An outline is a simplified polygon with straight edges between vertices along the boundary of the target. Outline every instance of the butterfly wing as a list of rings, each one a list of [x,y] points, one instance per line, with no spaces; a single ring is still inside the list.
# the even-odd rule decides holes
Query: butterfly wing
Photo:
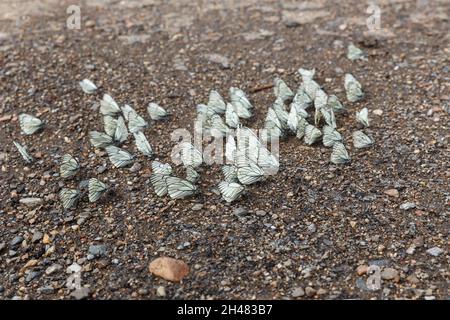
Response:
[[[26,163],[31,163],[35,160],[34,159],[28,152],[26,148],[17,142],[15,141],[13,141],[13,143],[19,152],[23,159]]]
[[[151,163],[153,173],[157,174],[166,175],[166,176],[171,174],[172,172],[172,167],[168,164],[164,164],[158,161],[153,161],[152,164]]]
[[[263,178],[264,174],[264,172],[255,164],[251,162],[248,165],[240,167],[238,167],[237,171],[237,175],[239,182],[245,185],[253,184],[254,183],[259,181]]]
[[[355,102],[362,99],[364,96],[361,85],[354,77],[354,76],[348,73],[346,73],[344,81],[344,85],[346,92],[347,99],[351,102]]]
[[[65,154],[62,159],[62,161],[60,167],[60,176],[63,178],[68,178],[74,176],[78,171],[80,167],[80,166],[78,162],[73,156],[69,154]]]
[[[150,176],[150,180],[156,194],[160,197],[165,196],[168,192],[168,187],[166,181],[166,175],[158,173],[152,173]]]
[[[59,195],[63,208],[66,209],[73,207],[78,200],[80,196],[81,195],[79,190],[75,189],[63,188],[59,193]]]
[[[150,116],[152,120],[160,120],[165,118],[168,114],[165,109],[162,108],[162,107],[155,103],[150,103],[147,109]]]
[[[106,184],[95,178],[90,178],[88,184],[88,193],[89,201],[91,202],[95,202],[108,190],[108,186]]]
[[[97,87],[93,82],[88,79],[85,79],[81,81],[80,80],[79,84],[81,88],[85,93],[90,94],[94,93],[97,89]]]
[[[40,130],[43,126],[43,122],[39,119],[31,115],[27,114],[20,114],[19,117],[19,124],[21,128],[23,134],[28,135],[34,134],[36,132]]]
[[[116,128],[114,136],[114,140],[119,143],[122,143],[126,141],[128,137],[128,130],[123,117],[121,115],[117,120],[116,125],[117,123]]]
[[[335,164],[344,164],[350,162],[350,157],[344,145],[340,142],[336,142],[333,146],[333,148],[331,156],[331,162]]]
[[[127,166],[128,165],[134,162],[134,156],[127,152],[127,151],[114,146],[109,146],[105,148],[105,149],[108,154],[110,160],[114,166],[118,168]]]
[[[308,124],[305,128],[304,140],[306,144],[311,145],[315,143],[322,135],[321,131],[319,129],[312,125]]]
[[[367,108],[363,108],[361,111],[357,112],[356,113],[356,117],[357,121],[363,125],[364,127],[368,127],[369,125],[368,110]]]
[[[113,144],[113,138],[105,133],[100,132],[96,131],[90,131],[89,134],[90,141],[93,146],[97,148],[104,148]]]
[[[222,197],[225,201],[229,203],[237,199],[243,192],[245,188],[244,186],[238,183],[234,182],[231,182],[223,181],[219,183],[218,188],[222,195]]]
[[[281,99],[282,101],[286,101],[290,100],[294,97],[294,93],[292,91],[282,79],[278,78],[276,78],[274,84],[274,93],[276,97]]]
[[[105,94],[100,102],[100,111],[104,116],[108,115],[113,116],[120,112],[121,110],[119,106],[111,96],[107,94]]]
[[[154,154],[153,153],[152,149],[148,141],[143,132],[140,131],[136,133],[133,133],[135,139],[135,143],[138,150],[145,155],[149,157],[150,157]]]
[[[209,96],[209,100],[207,105],[213,109],[215,113],[224,113],[226,110],[226,105],[223,99],[219,93],[215,90],[211,90]]]
[[[169,196],[173,199],[180,199],[188,197],[194,194],[196,190],[196,186],[194,185],[190,182],[186,180],[178,178],[179,177],[168,176],[167,178],[166,176],[166,181],[168,188],[168,192]]]
[[[227,166],[223,166],[222,169],[221,169],[224,176],[224,180],[227,182],[237,182],[237,169],[235,166],[231,165],[225,165]]]
[[[353,139],[353,143],[356,148],[365,148],[370,146],[373,144],[373,140],[363,132],[361,131],[354,131],[352,135]]]

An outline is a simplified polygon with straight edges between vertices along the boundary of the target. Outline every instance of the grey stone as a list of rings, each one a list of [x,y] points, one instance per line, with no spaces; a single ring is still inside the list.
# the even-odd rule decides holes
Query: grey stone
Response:
[[[257,210],[256,213],[256,215],[261,217],[266,215],[266,212],[263,210]]]
[[[246,216],[248,213],[247,209],[242,207],[239,207],[234,210],[233,214],[240,217]]]
[[[4,252],[3,251],[6,247],[6,243],[5,242],[1,242],[0,245],[0,253]]]
[[[404,211],[412,209],[416,207],[416,204],[411,202],[407,202],[402,204],[401,203],[400,208],[402,210],[406,210]]]
[[[310,223],[312,224],[308,225],[307,229],[309,233],[313,233],[316,232],[316,225],[314,223]]]
[[[305,295],[305,292],[303,288],[301,287],[297,287],[293,289],[292,293],[292,297],[297,298],[297,297],[301,297]]]
[[[192,206],[192,210],[194,211],[198,211],[202,209],[203,208],[203,204],[201,204],[197,203],[199,204],[195,204]]]
[[[438,247],[435,247],[428,249],[426,252],[431,255],[436,257],[443,253],[443,249],[442,249]]]
[[[50,275],[62,269],[62,266],[58,264],[54,264],[52,265],[45,270],[45,274],[48,275]]]
[[[392,268],[385,268],[381,273],[381,278],[385,280],[392,280],[398,277],[398,271]]]
[[[20,244],[21,244],[24,239],[23,237],[19,235],[19,236],[14,237],[14,238],[10,243],[11,246],[14,247]]]
[[[106,251],[106,246],[102,244],[98,245],[90,245],[88,251],[88,253],[96,257],[103,256],[105,255],[107,250]]]
[[[19,200],[20,203],[30,207],[34,207],[40,205],[43,201],[43,199],[35,197],[30,197],[26,198],[23,198]]]
[[[86,287],[82,287],[82,288],[74,290],[70,295],[72,297],[76,299],[77,300],[81,300],[86,298],[89,297],[90,291],[90,289]]]
[[[44,287],[40,287],[37,289],[38,293],[43,294],[53,294],[55,290],[54,289],[52,286],[42,286]]]
[[[43,237],[43,233],[39,231],[37,231],[33,233],[32,240],[30,240],[34,243],[39,242]]]
[[[314,288],[310,287],[306,287],[305,290],[305,292],[308,297],[312,297],[316,294],[316,290]]]
[[[25,279],[25,282],[29,283],[30,282],[34,279],[39,276],[40,273],[36,271],[33,271],[29,272]]]
[[[129,171],[134,173],[140,171],[140,169],[143,167],[137,162],[136,162],[131,166],[133,167],[130,167]]]

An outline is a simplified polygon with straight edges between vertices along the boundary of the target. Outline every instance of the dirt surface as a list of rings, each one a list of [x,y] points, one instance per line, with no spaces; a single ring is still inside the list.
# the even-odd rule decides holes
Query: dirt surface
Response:
[[[66,28],[68,2],[42,0],[38,1],[3,1],[0,5],[0,299],[142,298],[229,299],[354,299],[448,299],[449,262],[448,247],[450,67],[449,2],[445,1],[380,1],[382,30],[377,38],[367,34],[365,1],[155,1],[80,1],[82,22],[80,31]],[[192,129],[196,104],[207,102],[208,91],[215,88],[225,97],[230,86],[238,86],[248,93],[255,108],[255,117],[244,123],[253,128],[262,127],[267,109],[275,99],[272,89],[254,90],[268,85],[279,75],[295,90],[301,84],[297,68],[316,68],[316,78],[328,93],[335,93],[346,105],[348,112],[336,118],[353,161],[347,166],[329,164],[330,150],[320,144],[308,146],[293,136],[281,142],[280,173],[248,188],[247,195],[228,206],[213,190],[221,178],[219,166],[201,168],[200,194],[190,199],[175,201],[156,197],[148,181],[151,170],[149,160],[139,155],[140,170],[114,169],[103,151],[95,150],[88,141],[88,130],[103,130],[97,104],[103,93],[110,93],[120,104],[129,103],[143,116],[148,102],[157,102],[173,114],[168,122],[158,122],[145,131],[160,161],[170,162],[170,133],[177,128]],[[78,181],[94,176],[116,186],[116,193],[94,205],[83,200],[75,209],[64,213],[57,195],[62,186],[76,187]],[[172,283],[149,274],[148,263],[163,255],[186,261],[191,270],[181,283]],[[375,139],[375,146],[361,151],[351,145],[351,133],[358,128],[353,113],[367,106],[371,122],[367,132]],[[67,151],[81,159],[82,170],[75,180],[64,181],[58,177],[60,157]],[[346,101],[342,78],[349,71],[362,83],[367,98],[354,104]],[[46,120],[44,131],[27,137],[21,134],[17,117],[23,111]],[[367,266],[379,265],[383,277],[380,290],[367,289]],[[83,290],[67,289],[68,266],[81,266]],[[346,47],[352,41],[368,53],[368,60],[353,62],[346,58]],[[25,145],[38,161],[26,166],[11,141],[15,140]],[[100,87],[95,95],[85,95],[77,82],[88,77]],[[34,205],[22,204],[24,198],[40,198]],[[210,62],[213,53],[225,63]],[[134,150],[132,138],[123,148]],[[405,211],[404,203],[415,204]]]

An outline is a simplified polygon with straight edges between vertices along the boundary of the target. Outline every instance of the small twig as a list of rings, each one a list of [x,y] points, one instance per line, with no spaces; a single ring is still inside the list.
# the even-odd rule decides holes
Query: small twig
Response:
[[[274,87],[274,84],[266,84],[268,85],[264,85],[257,87],[256,87],[250,90],[250,93],[254,93],[265,90],[270,89]]]

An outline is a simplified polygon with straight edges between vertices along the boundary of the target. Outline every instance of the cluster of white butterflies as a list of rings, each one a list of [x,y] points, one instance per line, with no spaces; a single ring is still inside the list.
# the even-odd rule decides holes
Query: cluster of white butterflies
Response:
[[[255,132],[241,123],[241,119],[250,119],[253,107],[243,90],[233,87],[229,89],[230,102],[226,102],[215,89],[210,92],[208,104],[197,105],[197,121],[201,123],[203,130],[213,132],[217,138],[217,133],[226,138],[226,152],[227,165],[221,167],[224,179],[217,185],[223,199],[228,202],[234,201],[245,192],[245,186],[255,183],[278,171],[280,161],[264,146],[271,136],[282,137],[294,135],[310,146],[321,138],[324,146],[332,148],[330,161],[335,164],[342,164],[350,161],[350,157],[343,143],[343,138],[337,130],[335,114],[346,109],[335,95],[328,95],[314,79],[315,70],[298,69],[302,82],[295,94],[282,79],[276,78],[274,84],[275,102],[268,110],[265,120],[265,135],[259,138]],[[97,148],[104,148],[115,167],[122,167],[132,164],[135,159],[134,155],[117,146],[125,142],[131,133],[134,137],[136,148],[147,157],[153,157],[153,151],[143,131],[150,124],[129,105],[119,106],[111,96],[105,94],[100,102],[100,112],[103,116],[104,132],[89,131],[90,143]],[[158,197],[168,195],[173,199],[185,198],[196,193],[199,174],[196,170],[203,162],[202,153],[191,144],[184,142],[179,147],[179,155],[185,169],[185,177],[181,178],[173,175],[172,166],[155,161],[152,162],[152,172],[150,180]],[[78,189],[63,188],[59,195],[64,208],[69,209],[82,197],[83,191],[87,189],[90,202],[95,202],[110,188],[95,177],[81,182]],[[364,95],[361,84],[350,74],[346,74],[344,85],[348,101],[353,102],[363,99]],[[41,130],[45,124],[39,119],[27,114],[21,114],[18,119],[23,133],[29,135]],[[71,178],[81,169],[79,163],[72,155],[66,154],[63,158],[60,169],[61,178]],[[355,148],[364,148],[373,144],[373,140],[359,129],[352,134]],[[161,120],[169,115],[163,108],[154,103],[149,103],[147,110],[152,120]],[[369,127],[368,109],[365,108],[356,113],[356,120],[365,127]],[[83,91],[90,94],[97,90],[95,84],[86,79],[79,83]],[[14,143],[24,160],[28,163],[33,161],[26,148],[14,141]],[[307,110],[314,105],[312,124],[308,122],[310,116]],[[235,136],[229,134],[235,129]],[[318,128],[323,122],[322,131]]]
[[[150,124],[142,117],[130,106],[125,104],[123,107],[120,107],[109,94],[105,94],[100,102],[100,112],[103,116],[104,132],[94,131],[89,132],[90,143],[97,148],[105,148],[110,160],[115,167],[124,167],[133,163],[135,158],[132,154],[125,150],[117,147],[126,141],[131,133],[134,137],[136,148],[143,154],[149,157],[153,155],[152,148],[143,131]],[[155,103],[149,103],[147,110],[152,120],[160,120],[166,118],[169,114],[161,107]]]
[[[88,198],[90,202],[96,202],[105,192],[109,190],[109,186],[99,180],[95,178],[91,178],[88,180],[84,180],[79,183],[79,189],[66,188],[62,188],[59,194],[60,200],[64,209],[68,209],[74,206],[82,196],[85,192],[86,188],[88,193]],[[65,179],[72,178],[80,169],[80,165],[77,159],[69,154],[65,154],[62,159],[60,166],[60,176]]]
[[[38,118],[28,114],[23,113],[19,115],[19,123],[21,130],[22,134],[27,135],[31,135],[38,132],[44,128],[44,122]],[[29,153],[26,147],[15,141],[13,141],[14,146],[15,146],[26,163],[31,163],[35,160]]]

